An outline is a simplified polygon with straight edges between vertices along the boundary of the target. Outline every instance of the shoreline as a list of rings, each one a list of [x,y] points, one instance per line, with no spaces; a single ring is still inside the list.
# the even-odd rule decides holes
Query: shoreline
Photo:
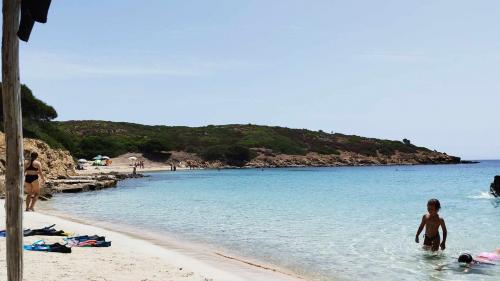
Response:
[[[481,161],[489,161],[487,160],[466,160],[456,163],[400,163],[378,164],[367,164],[363,163],[353,164],[323,165],[300,165],[278,166],[244,166],[240,167],[236,166],[208,167],[204,167],[191,169],[184,167],[175,168],[179,171],[213,170],[250,169],[269,169],[292,168],[326,168],[349,167],[379,167],[410,166],[419,166],[442,165],[469,165],[481,163]],[[81,176],[106,174],[113,173],[122,173],[131,174],[133,168],[128,166],[118,166],[114,165],[112,166],[91,166],[85,170],[76,170],[77,174]],[[137,169],[137,174],[160,172],[173,172],[168,164],[163,166],[155,166]]]
[[[91,226],[118,233],[148,242],[165,249],[177,252],[182,255],[188,257],[203,261],[209,265],[218,268],[228,269],[230,271],[234,270],[245,275],[259,275],[260,279],[243,279],[247,280],[292,281],[307,281],[307,278],[296,274],[280,267],[247,257],[240,256],[226,249],[219,248],[199,242],[190,241],[176,236],[174,233],[164,233],[149,231],[145,231],[135,227],[128,225],[105,221],[99,222],[89,218],[76,218],[69,214],[57,211],[52,209],[48,206],[42,206],[41,210],[43,214],[80,224]],[[269,276],[274,279],[266,279],[266,274],[276,274],[276,276]]]
[[[172,170],[170,165],[158,163],[150,164],[144,168],[138,168],[134,175],[133,168],[130,164],[121,163],[110,166],[92,166],[86,165],[87,168],[83,170],[75,170],[74,175],[60,179],[52,179],[47,182],[49,197],[45,197],[46,193],[42,193],[42,199],[47,200],[55,193],[77,193],[98,190],[117,186],[118,181],[146,176],[149,173],[154,173],[182,171],[211,170],[237,170],[241,169],[246,170],[259,169],[263,171],[265,169],[296,169],[319,168],[348,168],[355,167],[359,168],[364,167],[399,167],[418,166],[441,165],[468,165],[481,163],[480,161],[472,160],[468,160],[457,163],[402,163],[380,164],[365,164],[361,163],[353,164],[329,165],[300,165],[278,166],[245,166],[241,167],[231,166],[193,168],[185,167],[179,167],[174,170]],[[5,198],[0,192],[0,199]]]
[[[261,159],[256,162],[256,158],[242,166],[231,166],[218,161],[199,163],[196,165],[189,165],[191,159],[186,155],[172,158],[171,162],[146,159],[143,154],[129,152],[111,159],[111,166],[92,166],[89,162],[83,165],[84,170],[76,170],[76,173],[81,176],[85,176],[98,174],[119,173],[131,174],[133,171],[133,162],[128,158],[133,157],[145,162],[144,168],[137,168],[137,173],[161,172],[172,171],[172,163],[175,163],[176,170],[183,171],[189,170],[220,169],[256,169],[289,168],[348,167],[387,166],[404,166],[427,165],[476,164],[482,160],[464,160],[452,161],[449,159],[456,160],[455,158],[445,159],[428,159],[425,161],[412,161],[408,159],[403,159],[383,162],[379,161],[367,161],[373,159],[365,157],[355,157],[347,161],[339,161],[329,158],[323,161],[317,160],[324,156],[318,155],[307,161],[291,161],[295,157],[305,157],[294,155],[281,155],[290,161],[270,161]]]
[[[134,230],[130,227],[85,219],[77,219],[66,213],[54,211],[44,204],[39,206],[39,212],[24,212],[24,228],[37,228],[56,223],[56,229],[60,229],[77,234],[94,234],[105,235],[112,243],[111,248],[73,248],[72,254],[47,253],[24,251],[25,261],[25,279],[34,281],[55,280],[159,280],[242,281],[256,280],[269,281],[302,281],[306,279],[270,266],[238,257],[220,255],[207,247],[189,242],[180,241],[164,235],[149,233],[140,233],[139,229]],[[26,245],[40,239],[44,239],[49,242],[62,242],[61,237],[32,236],[23,238]],[[122,270],[112,270],[116,268],[124,268],[128,266],[137,268],[132,272],[128,272],[129,276],[124,276]],[[1,220],[0,228],[4,229],[5,213],[2,207],[0,214]],[[0,266],[0,275],[5,275],[6,266]],[[62,271],[60,263],[64,263],[70,268]],[[79,272],[86,268],[94,268],[89,272]],[[3,255],[0,259],[0,264],[6,264]],[[0,250],[4,251],[5,243],[0,243]],[[34,275],[33,269],[39,273]],[[93,260],[88,254],[94,256]],[[0,204],[5,202],[1,199]],[[45,257],[38,260],[41,256]]]

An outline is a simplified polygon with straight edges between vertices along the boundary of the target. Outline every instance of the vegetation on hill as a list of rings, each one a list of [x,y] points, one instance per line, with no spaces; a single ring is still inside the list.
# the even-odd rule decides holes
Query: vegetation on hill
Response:
[[[427,148],[414,146],[409,140],[397,141],[375,139],[351,135],[331,134],[320,131],[314,131],[303,129],[293,129],[281,127],[262,126],[249,124],[243,125],[212,125],[201,127],[167,126],[151,126],[121,122],[93,121],[73,121],[57,122],[52,120],[57,117],[57,112],[53,107],[36,98],[28,87],[23,84],[22,89],[23,123],[23,130],[26,137],[40,139],[57,148],[65,148],[70,151],[73,156],[79,158],[91,158],[98,154],[114,157],[129,152],[141,152],[147,155],[169,155],[168,151],[183,151],[196,154],[206,161],[219,161],[235,166],[242,166],[256,156],[256,149],[272,154],[303,155],[312,152],[324,155],[339,155],[341,151],[350,152],[366,156],[391,156],[398,152],[406,153],[429,152]]]
[[[22,114],[23,118],[31,120],[49,121],[57,118],[57,112],[53,107],[48,105],[44,102],[40,100],[35,97],[30,89],[25,85],[21,85],[21,94]],[[0,104],[2,105],[0,108],[0,120],[3,120],[3,105],[2,94],[1,81],[0,84]]]
[[[262,126],[249,124],[245,125],[228,125],[197,127],[165,126],[151,126],[119,122],[95,121],[67,121],[65,122],[54,122],[59,129],[70,135],[74,146],[76,150],[72,151],[77,157],[91,157],[97,154],[105,154],[111,157],[130,152],[156,153],[164,151],[176,150],[196,153],[204,159],[210,161],[219,160],[230,164],[241,165],[253,158],[256,154],[250,149],[255,148],[267,149],[276,154],[304,155],[310,152],[315,152],[319,154],[339,154],[339,151],[348,151],[368,156],[375,156],[379,154],[390,156],[397,152],[412,153],[419,151],[430,151],[426,148],[415,146],[408,142],[384,140],[339,134],[332,134],[301,129],[294,129],[279,127]]]
[[[35,97],[30,89],[25,85],[21,85],[21,100],[23,124],[23,133],[24,137],[39,139],[44,141],[54,148],[65,148],[71,151],[75,150],[74,144],[67,134],[61,130],[50,121],[58,117],[57,111],[51,106]],[[0,84],[0,119],[2,131],[3,131],[3,107],[1,82]]]

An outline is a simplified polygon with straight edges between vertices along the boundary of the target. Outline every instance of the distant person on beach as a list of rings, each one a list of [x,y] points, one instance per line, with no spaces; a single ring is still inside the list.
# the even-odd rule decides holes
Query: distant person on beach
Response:
[[[25,192],[27,193],[26,202],[26,211],[35,211],[34,207],[40,193],[40,185],[44,183],[45,179],[44,175],[42,171],[41,164],[40,162],[36,160],[38,156],[37,152],[32,152],[30,156],[30,160],[25,160],[25,180],[24,184],[25,188]]]
[[[439,216],[438,213],[441,207],[439,200],[435,199],[430,199],[427,204],[428,213],[423,215],[421,223],[416,233],[415,242],[419,244],[419,236],[424,228],[425,226],[425,232],[423,246],[424,249],[434,251],[438,251],[441,246],[441,250],[445,250],[446,246],[447,231],[444,219]],[[439,231],[439,227],[441,227],[443,234],[443,241],[441,242]]]

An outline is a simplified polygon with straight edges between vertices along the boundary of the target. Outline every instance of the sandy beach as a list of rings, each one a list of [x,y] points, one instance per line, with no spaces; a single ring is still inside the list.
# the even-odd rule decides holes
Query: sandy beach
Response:
[[[31,281],[64,280],[119,280],[142,281],[162,281],[167,280],[178,281],[182,280],[221,281],[258,280],[289,281],[302,279],[234,260],[218,256],[214,253],[202,252],[183,253],[181,247],[172,244],[164,245],[159,245],[148,239],[141,239],[135,236],[109,230],[107,228],[92,226],[87,224],[48,214],[43,212],[24,212],[24,227],[33,229],[55,224],[57,229],[61,229],[75,234],[104,235],[108,241],[112,241],[112,246],[108,248],[73,248],[70,254],[24,251],[24,280]],[[5,246],[5,238],[0,238],[0,265],[0,276],[6,276]],[[24,238],[25,244],[30,244],[43,238],[48,243],[63,241],[61,237],[33,236]],[[0,207],[0,229],[5,229],[5,209]],[[4,206],[4,200],[0,200],[0,204]]]
[[[171,165],[165,162],[152,161],[144,157],[139,153],[128,153],[111,159],[112,163],[110,166],[93,166],[89,163],[84,164],[85,170],[75,170],[80,175],[90,175],[102,173],[109,173],[113,172],[122,173],[133,173],[133,165],[134,161],[129,160],[129,157],[135,157],[139,160],[144,161],[144,168],[137,168],[137,173],[151,172],[164,171],[171,171]],[[181,166],[177,166],[176,169],[181,170],[189,169],[182,164],[186,164],[181,162]]]

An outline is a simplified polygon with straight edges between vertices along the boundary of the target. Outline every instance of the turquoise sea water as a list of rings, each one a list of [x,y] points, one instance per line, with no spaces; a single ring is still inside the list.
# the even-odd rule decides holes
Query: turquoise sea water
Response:
[[[500,265],[478,268],[465,274],[453,261],[462,252],[476,253],[500,248],[500,206],[496,209],[486,193],[494,175],[500,174],[500,161],[486,161],[473,165],[452,165],[270,169],[206,170],[153,173],[147,178],[122,181],[116,189],[77,194],[62,194],[50,202],[50,207],[81,217],[124,224],[161,233],[165,233],[228,250],[234,253],[286,268],[316,280],[500,280]],[[422,251],[413,239],[422,216],[426,211],[426,201],[434,197],[441,201],[442,209],[440,213],[444,218],[448,227],[447,249],[443,253],[433,254]],[[437,271],[436,267],[449,263],[443,271]]]

